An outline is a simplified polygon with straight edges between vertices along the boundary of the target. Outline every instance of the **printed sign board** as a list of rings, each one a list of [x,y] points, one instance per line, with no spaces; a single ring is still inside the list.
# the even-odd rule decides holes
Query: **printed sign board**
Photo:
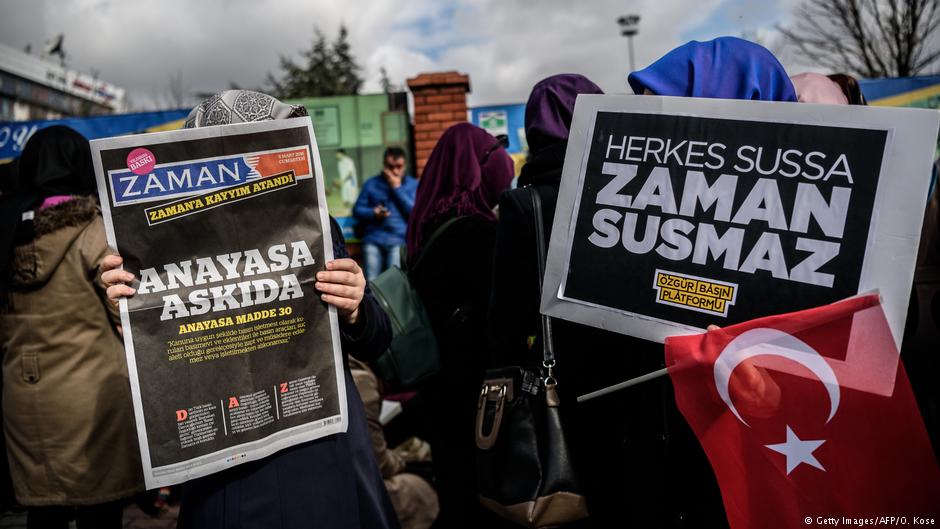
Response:
[[[589,96],[578,97],[554,221],[541,308],[546,314],[660,342],[668,336],[699,331],[711,323],[723,326],[764,316],[819,306],[878,288],[896,339],[902,336],[940,113],[935,111],[644,96]]]

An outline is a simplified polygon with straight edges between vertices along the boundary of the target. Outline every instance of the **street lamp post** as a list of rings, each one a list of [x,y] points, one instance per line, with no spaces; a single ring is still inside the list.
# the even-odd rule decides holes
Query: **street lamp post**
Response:
[[[633,42],[633,38],[638,32],[638,25],[640,20],[640,16],[635,14],[620,16],[617,21],[621,29],[621,35],[627,37],[628,41],[629,50],[630,68],[631,72],[635,70],[635,63]]]

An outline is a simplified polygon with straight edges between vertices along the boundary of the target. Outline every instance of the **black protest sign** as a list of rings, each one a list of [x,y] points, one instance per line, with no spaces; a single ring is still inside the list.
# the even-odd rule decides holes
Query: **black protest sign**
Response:
[[[562,194],[556,216],[543,308],[550,314],[655,340],[712,324],[723,325],[822,305],[855,295],[872,280],[863,276],[869,260],[878,258],[873,249],[873,227],[880,213],[875,198],[891,179],[894,185],[915,188],[929,175],[929,166],[905,183],[884,170],[887,149],[891,143],[889,128],[873,126],[869,128],[822,122],[801,123],[791,119],[737,119],[710,114],[598,110],[591,113],[591,126],[585,129],[583,144],[569,146],[564,178],[577,170],[577,185]],[[775,104],[782,116],[787,104]],[[809,105],[788,104],[793,110]]]
[[[124,259],[124,267],[138,276],[136,295],[122,303],[122,317],[145,475],[149,488],[184,481],[264,456],[291,445],[345,430],[346,405],[335,312],[321,302],[313,286],[316,274],[333,253],[316,145],[308,118],[297,119],[109,139],[93,142],[102,203],[110,240]]]

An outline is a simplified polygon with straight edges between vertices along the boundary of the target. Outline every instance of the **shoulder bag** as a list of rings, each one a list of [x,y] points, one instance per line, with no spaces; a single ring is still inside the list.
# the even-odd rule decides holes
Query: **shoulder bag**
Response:
[[[559,526],[588,516],[586,501],[576,478],[560,417],[559,398],[556,390],[555,365],[551,318],[541,315],[543,359],[541,370],[514,366],[488,370],[479,396],[476,420],[476,437],[479,498],[483,506],[507,519],[529,528],[543,528]],[[529,187],[534,211],[540,289],[545,267],[545,240],[540,197],[534,188]]]

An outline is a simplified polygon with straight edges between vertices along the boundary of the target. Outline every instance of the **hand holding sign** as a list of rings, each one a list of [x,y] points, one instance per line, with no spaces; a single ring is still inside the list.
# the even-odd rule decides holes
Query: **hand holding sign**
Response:
[[[326,266],[327,270],[317,273],[317,281],[316,285],[317,290],[323,293],[321,299],[325,302],[336,307],[339,314],[347,323],[354,324],[358,321],[359,307],[364,295],[366,281],[361,269],[353,259],[344,258],[327,262]]]
[[[735,401],[741,412],[749,416],[764,418],[771,417],[781,405],[781,393],[779,385],[774,381],[770,374],[766,369],[755,364],[754,359],[747,359],[736,365],[735,376],[736,384]],[[707,327],[707,332],[716,332],[722,330],[719,326],[712,324]]]
[[[316,288],[323,293],[323,301],[336,307],[340,316],[349,324],[356,323],[360,304],[363,298],[365,289],[365,279],[361,269],[352,259],[345,258],[327,262],[327,271],[317,273]],[[121,298],[133,296],[137,291],[129,285],[135,278],[134,274],[119,269],[124,260],[118,255],[108,255],[100,263],[101,278],[107,289],[107,295],[110,302],[116,306]]]
[[[121,298],[133,296],[136,290],[128,285],[135,278],[134,274],[117,268],[123,264],[123,259],[117,254],[104,257],[99,265],[101,279],[107,290],[107,296],[109,301],[116,306]]]

